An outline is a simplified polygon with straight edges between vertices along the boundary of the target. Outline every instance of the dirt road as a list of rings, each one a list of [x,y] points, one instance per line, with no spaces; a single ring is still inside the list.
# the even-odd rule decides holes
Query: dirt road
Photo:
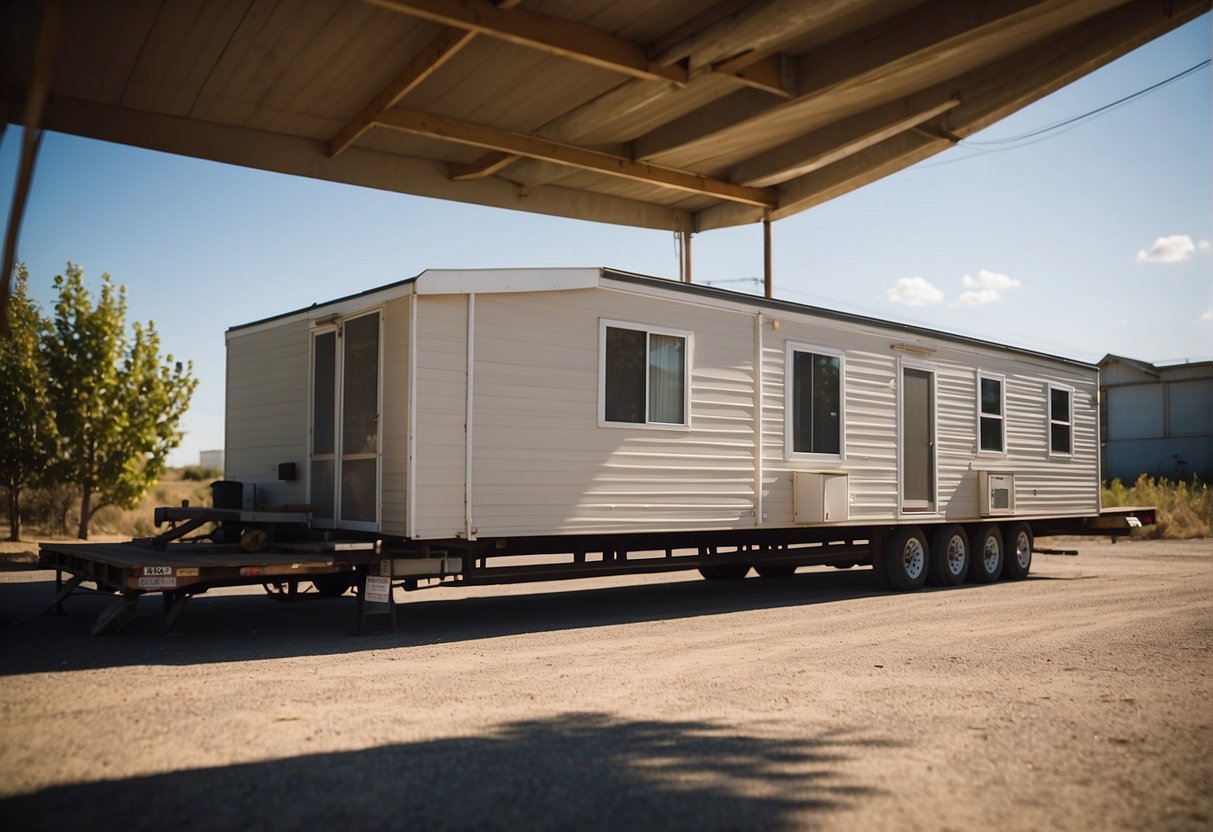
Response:
[[[803,571],[792,579],[710,583],[688,574],[420,593],[403,598],[398,632],[352,637],[352,598],[278,604],[247,588],[193,600],[169,637],[155,636],[152,598],[129,634],[93,639],[86,634],[103,598],[73,597],[66,617],[40,615],[51,594],[50,572],[0,573],[0,815],[7,829],[205,829],[301,827],[374,828],[1024,829],[1208,829],[1213,815],[1212,544],[1082,542],[1078,558],[1037,556],[1029,581],[900,595],[877,592],[866,569]]]

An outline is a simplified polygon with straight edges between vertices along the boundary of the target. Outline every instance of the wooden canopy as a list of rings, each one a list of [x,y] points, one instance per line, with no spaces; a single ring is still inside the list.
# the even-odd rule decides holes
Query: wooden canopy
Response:
[[[909,166],[1206,11],[1211,0],[719,0],[370,0],[61,0],[60,15],[44,14],[54,1],[12,0],[4,7],[1,47],[6,119],[56,131],[257,168],[426,196],[591,220],[689,232],[789,216]]]

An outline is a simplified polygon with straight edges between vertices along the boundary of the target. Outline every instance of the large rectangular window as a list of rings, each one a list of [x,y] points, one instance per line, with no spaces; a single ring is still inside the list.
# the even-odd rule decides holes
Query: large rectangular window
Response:
[[[1001,378],[978,375],[978,416],[979,450],[983,452],[1005,453],[1005,402],[1004,391],[1005,381]]]
[[[788,446],[792,454],[809,454],[841,457],[843,446],[843,355],[808,347],[788,345],[788,363],[786,433]]]
[[[689,334],[634,325],[603,322],[601,337],[602,361],[601,418],[604,423],[668,425],[687,425],[688,394],[687,377]]]
[[[1068,455],[1072,453],[1072,432],[1073,428],[1072,391],[1068,389],[1050,386],[1048,389],[1049,399],[1049,451],[1053,454]]]

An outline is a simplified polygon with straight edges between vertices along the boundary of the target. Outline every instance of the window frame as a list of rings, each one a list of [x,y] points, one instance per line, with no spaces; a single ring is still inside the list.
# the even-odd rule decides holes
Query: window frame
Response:
[[[690,430],[692,425],[691,402],[691,370],[693,366],[693,353],[694,333],[686,330],[634,322],[600,318],[598,338],[598,389],[597,418],[599,427],[686,431]],[[646,352],[643,409],[645,420],[641,422],[610,421],[606,417],[606,386],[607,332],[608,328],[637,331],[645,333]],[[651,421],[649,415],[649,373],[650,365],[647,359],[651,335],[683,338],[683,423]]]
[[[979,370],[977,374],[977,387],[975,399],[976,411],[976,424],[977,454],[985,456],[995,456],[1004,457],[1008,455],[1007,442],[1007,381],[1005,375]],[[982,408],[982,383],[987,380],[998,382],[1000,389],[999,414],[986,414]],[[995,419],[999,420],[1001,449],[997,450],[984,448],[982,444],[982,419]]]
[[[1047,387],[1046,396],[1046,441],[1049,456],[1068,457],[1073,457],[1074,453],[1075,426],[1074,421],[1075,392],[1073,387],[1049,383]],[[1066,393],[1068,406],[1067,421],[1055,420],[1053,416],[1052,400],[1054,391],[1061,391]],[[1069,450],[1058,450],[1054,448],[1053,437],[1053,427],[1063,425],[1069,430]]]
[[[784,368],[784,438],[785,460],[845,461],[846,457],[846,358],[844,350],[801,342],[789,341],[785,345]],[[796,353],[802,353],[837,358],[839,363],[838,395],[839,421],[838,453],[827,453],[795,451],[793,431],[795,422],[794,403],[794,362]]]

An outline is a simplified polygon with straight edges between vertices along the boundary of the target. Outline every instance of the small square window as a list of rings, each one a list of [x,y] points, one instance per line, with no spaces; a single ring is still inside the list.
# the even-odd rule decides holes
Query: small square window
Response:
[[[642,327],[604,322],[602,338],[602,419],[605,423],[666,425],[687,426],[687,388],[688,334],[646,329]]]

